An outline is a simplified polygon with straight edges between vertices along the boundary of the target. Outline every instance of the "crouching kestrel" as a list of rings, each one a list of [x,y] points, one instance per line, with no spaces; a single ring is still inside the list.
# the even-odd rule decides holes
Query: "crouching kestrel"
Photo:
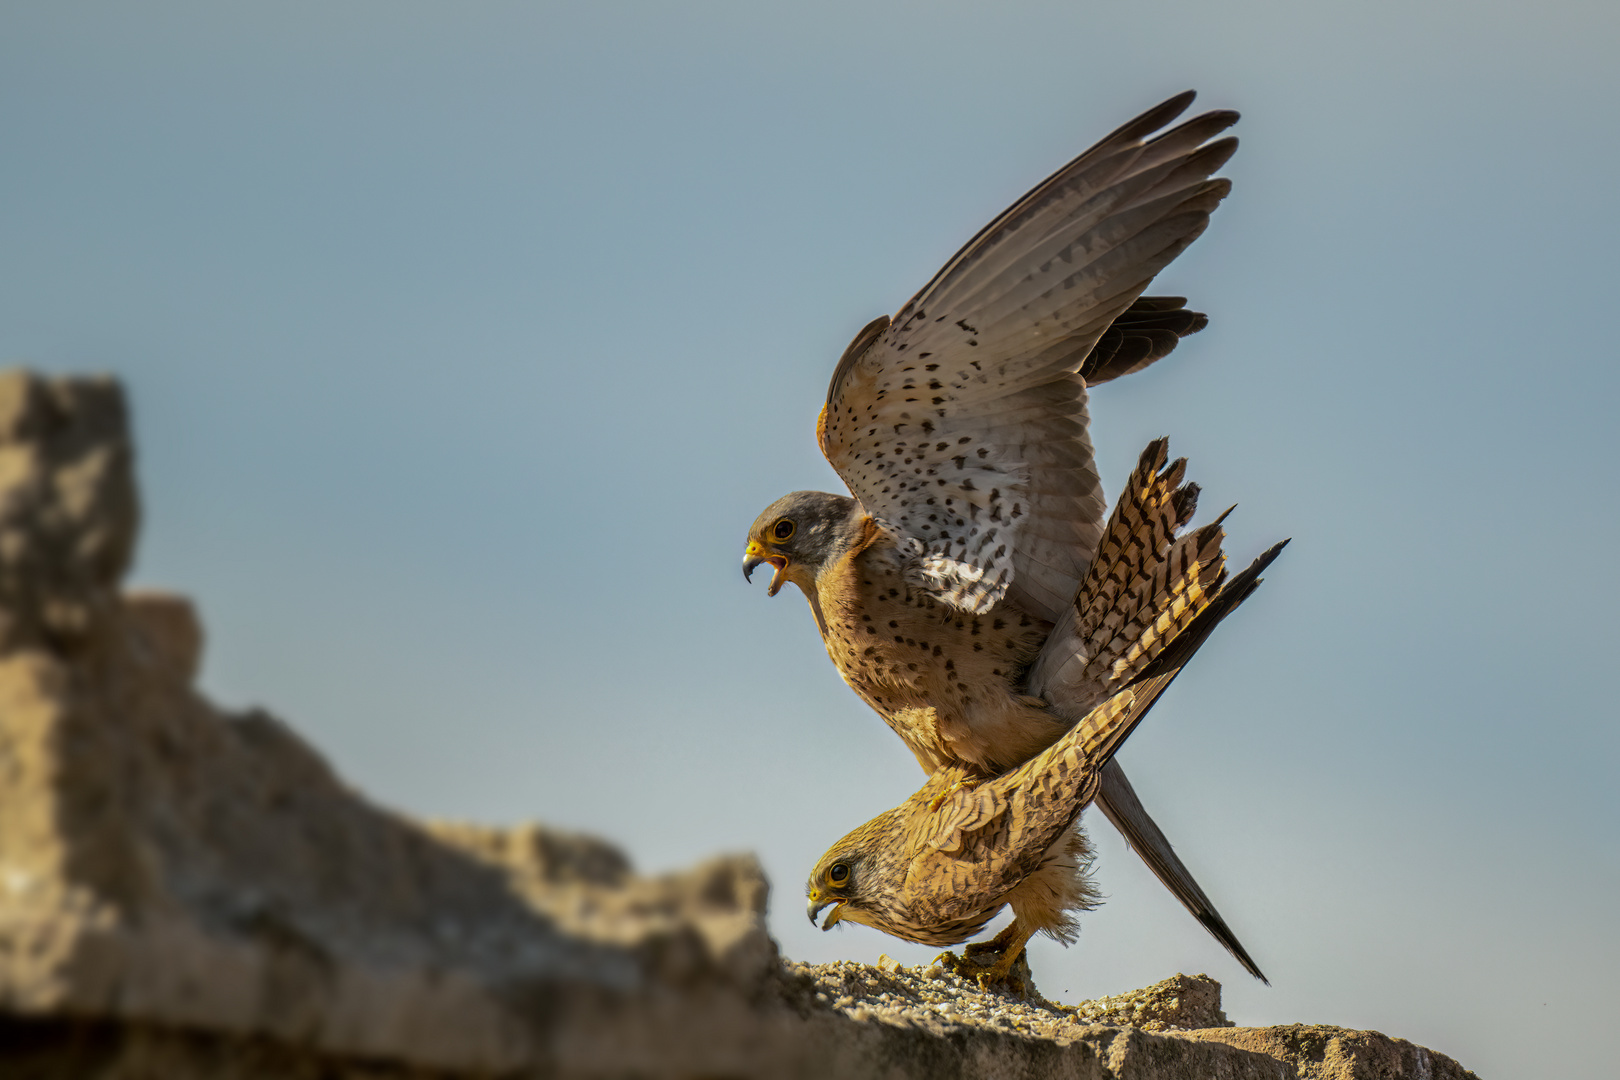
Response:
[[[1005,978],[1033,933],[1043,932],[1068,945],[1078,930],[1073,914],[1093,907],[1098,898],[1089,876],[1091,848],[1076,824],[1082,811],[1101,791],[1104,771],[1121,744],[1218,623],[1250,595],[1284,544],[1276,545],[1227,583],[1219,521],[1172,539],[1191,511],[1195,487],[1178,487],[1183,461],[1162,469],[1165,445],[1160,439],[1145,452],[1072,610],[1082,650],[1072,663],[1097,669],[1110,694],[1053,745],[1014,769],[985,781],[961,762],[942,766],[911,799],[846,835],[821,858],[807,884],[811,922],[830,905],[823,929],[844,921],[859,922],[912,942],[950,946],[972,937],[1007,904],[1016,918],[987,948],[1002,954],[985,978]]]
[[[1142,114],[1063,167],[991,222],[892,318],[879,317],[859,332],[835,369],[817,428],[819,446],[851,490],[851,496],[796,491],[767,507],[751,528],[743,571],[772,566],[771,596],[789,581],[803,590],[832,660],[847,683],[898,733],[928,773],[951,767],[979,777],[1001,774],[1047,748],[1111,694],[1105,666],[1082,654],[1072,604],[1099,551],[1106,509],[1087,428],[1087,388],[1152,364],[1207,322],[1180,298],[1141,296],[1155,275],[1202,233],[1230,183],[1212,176],[1236,150],[1235,138],[1215,138],[1238,119],[1232,111],[1209,112],[1163,131],[1194,99],[1188,91]],[[1264,977],[1140,803],[1118,763],[1106,763],[1095,801],[1165,885],[1253,975]]]

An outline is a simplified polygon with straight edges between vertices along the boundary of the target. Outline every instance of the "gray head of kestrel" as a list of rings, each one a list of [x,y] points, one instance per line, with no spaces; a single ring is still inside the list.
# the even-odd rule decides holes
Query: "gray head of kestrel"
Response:
[[[774,571],[767,594],[774,596],[786,582],[793,581],[803,587],[812,583],[822,568],[849,546],[851,533],[859,527],[861,514],[858,502],[853,498],[815,491],[797,491],[778,499],[763,511],[751,526],[743,564],[744,579],[751,580],[752,572],[761,565],[770,564]]]

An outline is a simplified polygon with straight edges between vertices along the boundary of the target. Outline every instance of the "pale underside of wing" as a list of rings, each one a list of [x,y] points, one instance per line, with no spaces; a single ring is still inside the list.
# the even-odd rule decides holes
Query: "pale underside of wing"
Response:
[[[1072,600],[1100,539],[1105,508],[1087,431],[1086,383],[1125,375],[1168,351],[1169,338],[1202,327],[1201,316],[1181,310],[1179,298],[1163,298],[1132,308],[1154,276],[1201,233],[1229,185],[1211,176],[1235,151],[1235,139],[1211,139],[1236,120],[1234,112],[1210,112],[1153,137],[1191,103],[1190,92],[1150,110],[1065,166],[993,221],[891,320],[878,319],[859,334],[834,373],[819,434],[823,451],[864,507],[913,556],[914,584],[961,610],[984,613],[1004,598],[1053,621]]]

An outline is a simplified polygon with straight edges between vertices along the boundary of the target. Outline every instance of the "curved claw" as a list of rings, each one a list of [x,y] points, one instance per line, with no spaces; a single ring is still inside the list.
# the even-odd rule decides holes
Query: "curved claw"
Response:
[[[983,782],[983,778],[970,775],[964,775],[956,780],[932,799],[928,808],[928,813],[935,813],[959,791],[966,790],[971,791]]]

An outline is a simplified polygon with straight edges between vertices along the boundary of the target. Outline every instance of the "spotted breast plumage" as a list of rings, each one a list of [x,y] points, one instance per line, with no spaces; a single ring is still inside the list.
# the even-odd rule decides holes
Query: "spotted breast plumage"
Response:
[[[916,943],[952,945],[974,936],[1006,905],[1015,918],[993,941],[969,948],[998,955],[983,976],[992,983],[1007,977],[1030,937],[1041,931],[1067,944],[1076,936],[1076,914],[1095,905],[1098,896],[1088,874],[1092,853],[1083,832],[1074,827],[1083,809],[1101,793],[1104,774],[1118,748],[1221,620],[1252,594],[1262,573],[1285,545],[1279,544],[1227,581],[1220,520],[1183,534],[1196,488],[1180,484],[1183,462],[1165,466],[1165,440],[1158,440],[1145,451],[1105,533],[1101,549],[1074,603],[1074,631],[1089,648],[1072,662],[1088,669],[1106,688],[1106,696],[1052,745],[1015,768],[988,779],[959,763],[943,766],[906,802],[852,831],[826,851],[806,884],[811,922],[830,906],[823,928],[856,921]]]
[[[887,721],[930,775],[953,769],[977,780],[1000,775],[1041,753],[1118,690],[1106,652],[1121,628],[1089,623],[1075,600],[1104,563],[1105,502],[1088,435],[1087,387],[1142,369],[1207,323],[1179,297],[1143,297],[1152,278],[1203,232],[1230,183],[1213,175],[1236,150],[1236,139],[1219,136],[1238,119],[1236,112],[1211,111],[1166,129],[1192,102],[1188,91],[1133,119],[1059,170],[983,228],[895,316],[877,318],[860,331],[837,363],[816,429],[819,445],[852,493],[793,492],[767,507],[751,528],[743,569],[772,566],[771,595],[791,581],[808,600],[830,656],[845,681]],[[1097,803],[1176,896],[1258,978],[1262,975],[1139,802],[1113,759],[1101,765]],[[1186,524],[1196,503],[1196,487],[1180,485],[1176,464],[1174,482],[1148,484],[1165,502],[1144,511],[1150,547]],[[1111,594],[1097,611],[1122,619]]]

